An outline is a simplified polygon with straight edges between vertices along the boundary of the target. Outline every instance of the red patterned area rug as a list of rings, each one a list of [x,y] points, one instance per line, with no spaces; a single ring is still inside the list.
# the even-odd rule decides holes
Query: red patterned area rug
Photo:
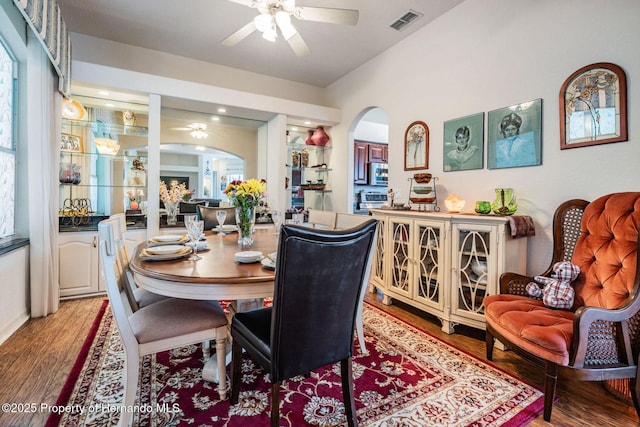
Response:
[[[366,303],[364,313],[365,338],[369,354],[363,355],[356,349],[353,364],[357,416],[360,426],[520,426],[526,424],[542,412],[542,393],[536,388]],[[138,399],[132,409],[136,426],[268,426],[270,409],[269,376],[248,357],[244,360],[239,405],[231,406],[228,400],[221,401],[214,385],[201,379],[202,355],[200,345],[195,345],[142,358]],[[52,415],[47,422],[47,426],[112,426],[119,417],[122,387],[120,383],[124,365],[123,350],[109,307],[105,305],[56,404],[66,411],[61,415]],[[281,390],[281,426],[329,426],[346,424],[342,401],[339,364],[313,371],[309,378],[297,377],[285,382]]]

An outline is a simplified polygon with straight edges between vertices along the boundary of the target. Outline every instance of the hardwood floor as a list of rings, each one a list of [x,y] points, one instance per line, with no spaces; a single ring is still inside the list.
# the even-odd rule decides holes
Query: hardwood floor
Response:
[[[41,403],[54,404],[71,369],[88,331],[105,297],[63,301],[58,312],[47,317],[30,320],[0,347],[0,403],[35,404],[38,408]],[[552,423],[547,423],[540,417],[532,422],[529,426],[636,426],[640,424],[633,407],[608,393],[599,382],[566,381],[561,378],[558,385],[557,395],[559,399],[553,408]],[[449,335],[442,332],[438,321],[429,315],[399,303],[389,306],[383,305],[376,294],[368,294],[367,301],[483,360],[485,351],[484,332],[461,326],[456,327],[456,334]],[[494,356],[494,364],[532,384],[542,387],[542,373],[512,353],[496,350]],[[49,413],[37,411],[33,413],[0,413],[0,426],[43,426]]]

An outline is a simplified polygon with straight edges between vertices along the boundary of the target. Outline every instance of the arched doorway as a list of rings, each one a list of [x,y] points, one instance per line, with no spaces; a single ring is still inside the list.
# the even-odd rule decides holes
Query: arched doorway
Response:
[[[363,110],[350,126],[350,158],[353,159],[350,179],[353,184],[349,197],[353,201],[351,210],[355,213],[366,214],[368,213],[363,201],[366,195],[386,194],[387,188],[385,184],[387,173],[387,156],[389,139],[388,122],[388,116],[382,108],[376,107],[370,107]],[[380,198],[375,195],[371,198]]]

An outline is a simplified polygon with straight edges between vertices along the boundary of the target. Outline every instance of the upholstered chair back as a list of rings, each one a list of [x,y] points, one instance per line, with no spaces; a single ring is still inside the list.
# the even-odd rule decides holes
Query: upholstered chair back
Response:
[[[220,210],[226,211],[226,217],[224,223],[226,225],[236,225],[235,211],[235,207],[210,207],[199,205],[197,208],[199,218],[204,221],[204,230],[210,230],[213,228],[219,226],[216,217],[216,212]]]
[[[580,267],[581,273],[574,285],[576,292],[574,308],[586,305],[610,309],[620,307],[630,296],[638,291],[636,277],[637,273],[638,229],[640,225],[640,193],[634,192],[609,194],[592,202],[587,206],[582,217],[581,230],[573,255],[572,262]]]
[[[318,230],[297,226],[283,226],[279,241],[271,329],[271,381],[278,382],[352,356],[354,330],[363,281],[370,268],[370,255],[373,250],[377,221],[372,219],[355,228],[338,231]]]

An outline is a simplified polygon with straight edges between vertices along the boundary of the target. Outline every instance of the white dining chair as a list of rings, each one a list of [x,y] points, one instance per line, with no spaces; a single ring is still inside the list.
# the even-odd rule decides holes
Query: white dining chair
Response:
[[[133,311],[125,291],[124,275],[118,275],[119,269],[118,253],[114,238],[114,221],[104,220],[99,223],[100,249],[103,273],[112,312],[124,346],[125,356],[123,403],[126,407],[132,407],[135,400],[139,374],[140,357],[146,355],[181,347],[205,341],[215,340],[218,371],[218,391],[221,399],[226,399],[226,377],[225,350],[228,323],[224,312],[218,301],[189,300],[169,298]],[[129,426],[132,420],[131,411],[121,411],[119,426]]]
[[[336,212],[332,211],[328,211],[312,209],[309,209],[308,218],[307,223],[313,228],[326,229],[330,230],[334,230],[336,225]]]
[[[345,213],[338,212],[336,215],[336,224],[335,228],[340,229],[351,228],[359,225],[367,220],[371,218],[371,217],[367,215],[362,215]]]
[[[119,269],[124,276],[125,291],[132,307],[135,311],[139,308],[149,305],[167,298],[167,297],[148,291],[137,286],[132,273],[129,267],[131,257],[127,249],[124,234],[126,231],[126,217],[124,213],[118,213],[110,216],[105,222],[113,224],[113,237],[117,255],[117,260],[119,263]]]

